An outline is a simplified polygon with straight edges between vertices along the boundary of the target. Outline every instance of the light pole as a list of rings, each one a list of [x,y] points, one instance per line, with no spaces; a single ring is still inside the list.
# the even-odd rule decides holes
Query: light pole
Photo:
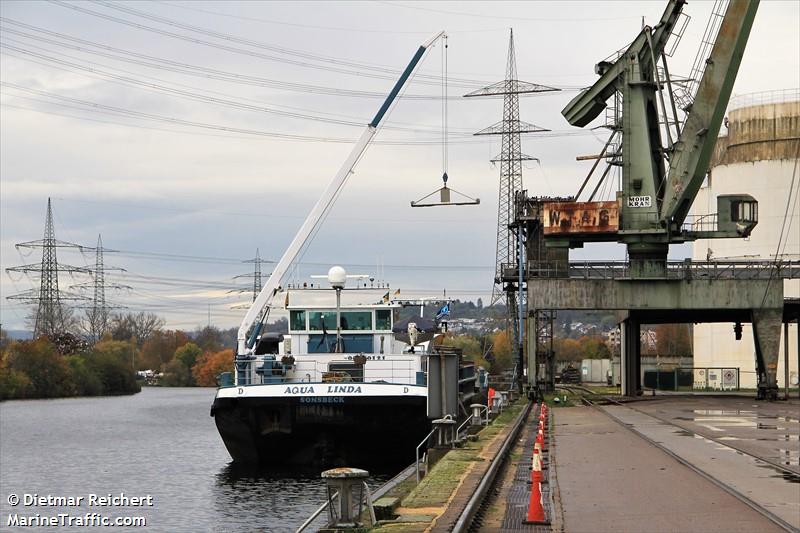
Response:
[[[335,353],[342,353],[344,348],[341,335],[341,292],[345,286],[347,277],[345,269],[339,266],[333,266],[328,273],[328,280],[336,293],[336,336]]]

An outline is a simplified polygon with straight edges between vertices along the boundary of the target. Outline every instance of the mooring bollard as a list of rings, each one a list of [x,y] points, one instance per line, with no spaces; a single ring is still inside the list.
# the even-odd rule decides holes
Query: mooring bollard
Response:
[[[496,414],[498,414],[502,412],[503,403],[502,396],[498,394],[492,397],[491,406],[491,411]]]
[[[361,469],[344,467],[329,470],[322,472],[321,477],[326,481],[328,501],[328,527],[340,529],[361,527],[358,519],[362,512],[362,508],[365,492],[368,488],[365,482],[369,476],[369,472]],[[338,491],[338,503],[334,505],[333,498]],[[368,497],[368,506],[372,506]]]
[[[509,393],[506,391],[501,391],[500,393],[502,401],[502,405],[505,406],[509,404]]]
[[[441,419],[433,420],[432,423],[433,427],[437,430],[437,447],[443,447],[452,446],[455,439],[454,433],[456,428],[456,421],[452,418],[443,418]]]
[[[471,404],[470,406],[472,413],[471,425],[479,426],[483,424],[484,420],[483,419],[482,412],[485,408],[485,406],[481,404]]]

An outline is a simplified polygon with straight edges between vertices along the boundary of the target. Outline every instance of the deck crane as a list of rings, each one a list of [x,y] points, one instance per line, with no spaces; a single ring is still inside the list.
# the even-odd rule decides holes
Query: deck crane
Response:
[[[282,280],[299,253],[320,222],[333,205],[335,199],[346,183],[354,168],[372,141],[382,121],[406,83],[415,70],[427,50],[446,34],[442,30],[419,47],[372,120],[367,126],[343,164],[310,212],[290,244],[276,265],[267,281],[246,314],[239,328],[237,342],[237,362],[243,359],[251,359],[256,355],[258,340],[262,329],[267,320],[270,308],[275,297],[282,289]]]
[[[621,188],[615,202],[555,202],[543,204],[547,214],[544,224],[545,241],[548,246],[579,247],[585,242],[614,241],[627,244],[631,278],[663,278],[666,274],[666,263],[669,245],[704,238],[747,237],[757,223],[757,201],[747,194],[718,196],[718,213],[694,225],[685,225],[687,214],[708,170],[711,157],[760,0],[730,0],[693,101],[684,110],[686,117],[676,139],[672,141],[668,123],[666,130],[672,142],[662,145],[660,114],[668,115],[662,91],[672,91],[666,63],[665,49],[678,23],[685,0],[670,0],[658,24],[653,27],[645,26],[617,60],[597,63],[595,70],[600,77],[592,86],[578,94],[561,112],[573,126],[585,127],[606,109],[606,100],[619,93],[622,103],[621,124],[616,124],[622,134],[620,151],[622,172]],[[658,60],[663,62],[664,68],[659,69]]]

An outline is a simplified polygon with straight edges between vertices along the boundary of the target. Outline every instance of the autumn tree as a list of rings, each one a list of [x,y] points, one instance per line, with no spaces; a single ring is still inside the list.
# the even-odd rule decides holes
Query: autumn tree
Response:
[[[183,332],[179,330],[155,330],[143,344],[140,352],[140,356],[137,360],[137,369],[142,370],[151,369],[157,371],[161,370],[164,365],[171,361],[177,349],[183,346],[189,342],[188,336]]]
[[[218,351],[222,349],[222,335],[220,329],[209,325],[197,330],[194,334],[194,343],[202,349],[202,351]]]
[[[690,356],[693,354],[691,324],[660,324],[655,328],[656,334],[656,338],[657,354],[665,356]]]
[[[195,343],[190,342],[176,349],[173,359],[165,365],[163,372],[162,384],[166,386],[191,386],[195,385],[194,377],[192,374],[192,369],[195,365],[199,357],[203,352]]]
[[[97,374],[103,387],[103,394],[113,395],[139,392],[141,387],[137,381],[134,369],[137,350],[134,342],[107,340],[96,344],[86,357],[87,362]]]
[[[475,337],[468,335],[458,335],[448,334],[444,339],[443,344],[461,349],[465,359],[472,361],[477,365],[482,366],[487,369],[491,366],[483,357],[483,351],[480,342]]]
[[[75,391],[70,368],[64,358],[57,352],[55,347],[45,336],[34,341],[26,341],[13,343],[10,347],[5,359],[6,379],[10,377],[16,381],[18,386],[24,383],[26,377],[29,382],[24,393],[31,398],[54,398],[74,395]]]
[[[583,354],[579,340],[568,338],[557,338],[553,340],[553,348],[555,355],[557,361],[579,361],[583,358]]]
[[[117,314],[112,317],[109,329],[114,339],[124,341],[135,339],[138,345],[141,346],[147,341],[154,332],[161,329],[165,323],[164,320],[153,313],[144,312],[133,313]]]
[[[502,330],[490,336],[490,341],[492,346],[491,353],[493,357],[491,372],[496,373],[513,368],[514,362],[514,344],[512,341],[511,334],[506,330]]]
[[[195,383],[199,386],[217,386],[217,377],[220,373],[232,371],[234,357],[233,350],[228,349],[215,352],[206,352],[199,356],[196,363],[192,368],[192,373]]]
[[[604,338],[596,336],[591,337],[585,336],[578,340],[579,342],[581,351],[584,359],[610,359],[611,355],[610,351],[606,343]]]

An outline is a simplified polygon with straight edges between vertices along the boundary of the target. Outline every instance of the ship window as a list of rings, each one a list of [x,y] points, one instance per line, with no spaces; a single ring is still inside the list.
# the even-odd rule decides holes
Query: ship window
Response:
[[[372,330],[372,313],[369,311],[341,311],[341,330]],[[313,331],[322,331],[323,320],[326,331],[336,331],[336,310],[325,310],[327,311],[309,312],[309,329]]]
[[[317,311],[309,313],[309,329],[313,331],[321,331],[324,329],[330,331],[336,331],[336,310],[330,310],[328,311]],[[324,322],[324,328],[322,327]]]
[[[342,330],[372,330],[372,313],[369,311],[343,311],[341,314],[341,326]]]
[[[290,329],[297,331],[302,331],[306,330],[306,324],[305,311],[292,310],[290,313]]]
[[[391,310],[385,309],[376,310],[376,330],[380,330],[385,331],[391,330]]]

